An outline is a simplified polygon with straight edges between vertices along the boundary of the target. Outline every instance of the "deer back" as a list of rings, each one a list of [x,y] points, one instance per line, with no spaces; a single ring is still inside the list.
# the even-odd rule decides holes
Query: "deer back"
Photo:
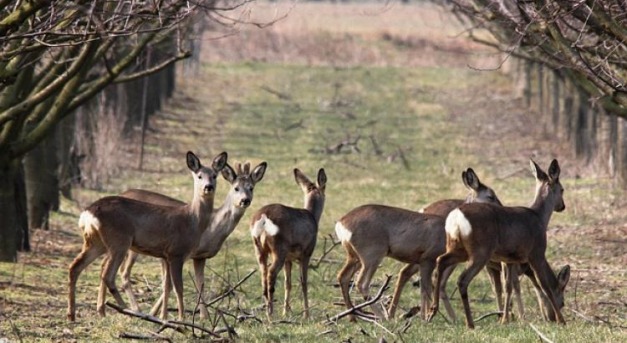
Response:
[[[431,254],[436,256],[443,252],[445,247],[444,218],[436,215],[424,214],[404,209],[382,205],[370,204],[357,207],[349,212],[340,219],[336,225],[336,233],[341,241],[345,244],[351,244],[356,251],[365,253],[369,250],[376,250],[383,249],[387,255],[405,263],[418,263],[424,254]]]
[[[132,199],[143,202],[146,202],[157,205],[174,207],[172,206],[182,206],[186,204],[181,201],[171,197],[158,193],[146,190],[136,189],[130,189],[118,195],[121,197]]]

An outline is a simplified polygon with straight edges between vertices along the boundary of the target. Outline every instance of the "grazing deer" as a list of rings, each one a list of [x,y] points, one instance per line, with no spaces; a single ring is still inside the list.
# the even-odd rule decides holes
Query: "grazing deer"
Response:
[[[509,273],[514,264],[528,263],[532,270],[556,317],[557,323],[566,324],[560,310],[563,305],[563,293],[569,278],[569,269],[556,276],[546,260],[545,254],[547,242],[546,237],[546,230],[553,211],[560,212],[565,209],[563,198],[563,188],[559,180],[560,169],[557,160],[553,160],[546,175],[534,161],[529,162],[536,179],[536,195],[531,207],[505,207],[480,203],[464,204],[450,213],[446,220],[446,253],[437,258],[436,285],[441,284],[444,271],[460,262],[469,261],[467,268],[463,271],[458,280],[458,286],[464,307],[467,327],[474,328],[474,324],[470,310],[467,291],[469,283],[489,261],[506,262]],[[506,287],[505,307],[502,322],[506,322],[511,294],[511,281]],[[438,287],[433,302],[428,320],[432,320],[438,310]]]
[[[213,210],[212,218],[208,228],[202,235],[196,249],[191,256],[194,262],[195,281],[199,291],[204,290],[204,269],[206,260],[212,258],[218,253],[227,237],[233,232],[246,210],[252,204],[254,187],[264,176],[267,166],[267,162],[262,162],[251,171],[250,163],[237,164],[235,170],[227,163],[220,173],[232,185],[222,206]],[[125,192],[119,196],[146,202],[168,206],[184,206],[183,202],[158,193],[142,190],[133,189]],[[137,258],[137,253],[130,250],[122,270],[123,288],[127,294],[134,310],[139,310],[139,306],[131,288],[130,275],[133,265]],[[152,314],[156,313],[163,302],[164,298],[162,294],[151,311]],[[205,306],[200,306],[200,318],[208,318],[208,313]]]
[[[257,259],[261,273],[261,279],[267,315],[270,320],[273,310],[273,302],[276,279],[280,270],[284,267],[285,279],[285,289],[284,316],[290,311],[291,271],[293,261],[299,260],[301,276],[300,280],[303,294],[304,310],[304,317],[309,318],[309,311],[307,293],[307,274],[310,260],[316,244],[319,221],[323,211],[325,199],[325,190],[327,179],[324,169],[319,169],[316,185],[312,182],[298,169],[294,169],[295,180],[304,193],[304,208],[294,208],[279,204],[272,204],[264,206],[253,215],[250,228]],[[268,255],[272,255],[272,261],[268,269]]]
[[[227,154],[223,152],[215,157],[210,168],[203,166],[197,156],[188,151],[187,156],[187,166],[191,171],[194,182],[193,197],[191,203],[179,207],[161,206],[117,196],[104,197],[91,204],[80,216],[79,225],[83,233],[84,241],[82,251],[71,264],[69,270],[68,320],[75,321],[75,300],[76,282],[81,272],[98,257],[106,253],[102,268],[97,305],[98,314],[105,316],[105,286],[110,291],[119,305],[126,307],[115,284],[115,276],[129,249],[136,252],[165,259],[167,265],[163,286],[164,294],[166,301],[173,283],[177,298],[179,320],[183,318],[184,314],[182,268],[185,260],[197,246],[201,236],[208,226],[213,207],[217,175],[224,167],[227,161]],[[161,314],[164,320],[167,316],[167,307],[164,303]]]
[[[356,284],[361,294],[367,299],[371,280],[383,258],[387,256],[407,264],[399,274],[394,293],[387,315],[380,309],[373,305],[373,309],[379,317],[385,318],[394,316],[404,285],[416,272],[421,271],[421,283],[422,317],[426,318],[427,308],[432,292],[431,276],[438,256],[445,252],[444,216],[411,211],[399,208],[380,205],[364,205],[351,210],[336,223],[335,231],[346,251],[346,262],[338,274],[338,278],[345,304],[349,308],[353,307],[349,294],[349,282],[359,268],[359,273],[356,280]],[[466,201],[500,202],[492,190],[481,183],[472,169],[462,172],[462,180],[471,192]],[[458,204],[455,200],[443,200],[428,206],[425,210],[434,212],[449,208],[455,201],[455,207],[464,202],[462,199]],[[454,319],[455,315],[443,288],[441,295],[450,317]],[[415,312],[415,308],[409,312]]]

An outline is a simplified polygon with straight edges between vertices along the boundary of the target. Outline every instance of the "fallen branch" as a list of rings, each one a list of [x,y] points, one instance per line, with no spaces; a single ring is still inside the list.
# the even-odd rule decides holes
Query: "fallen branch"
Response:
[[[106,305],[114,309],[120,313],[130,316],[139,318],[143,320],[162,325],[162,327],[172,329],[178,332],[183,333],[184,329],[181,327],[167,321],[164,321],[154,316],[140,312],[137,312],[130,309],[124,308],[110,302],[106,302]]]
[[[491,316],[498,315],[499,317],[504,313],[501,311],[497,311],[489,313],[483,315],[474,321],[477,322],[478,322]]]
[[[171,338],[163,336],[160,335],[155,333],[151,333],[149,336],[132,333],[123,333],[125,332],[118,334],[118,338],[124,339],[143,340],[161,340],[169,342],[174,342]]]
[[[191,323],[183,321],[165,321],[151,315],[140,312],[138,312],[128,309],[122,308],[117,305],[107,301],[106,305],[110,307],[123,314],[135,317],[154,323],[162,325],[162,328],[170,328],[176,330],[177,332],[184,333],[184,327],[188,327],[199,330],[212,336],[216,338],[222,338],[222,337],[207,329],[201,326]],[[161,329],[158,331],[162,331]]]
[[[251,276],[257,271],[253,269],[243,278],[236,284],[228,289],[228,290],[222,293],[222,294],[208,302],[205,306],[209,307],[210,306],[214,304],[223,299],[231,294],[241,285]]]
[[[536,333],[540,338],[543,341],[547,343],[553,343],[553,341],[552,341],[548,338],[532,324],[530,322],[529,325]]]
[[[385,281],[375,296],[367,301],[342,312],[332,317],[327,319],[325,323],[327,325],[332,324],[336,322],[340,319],[351,314],[356,314],[361,318],[362,314],[358,312],[360,309],[373,304],[377,302],[382,296],[384,291],[388,289],[388,285],[392,277],[391,275],[387,275]]]

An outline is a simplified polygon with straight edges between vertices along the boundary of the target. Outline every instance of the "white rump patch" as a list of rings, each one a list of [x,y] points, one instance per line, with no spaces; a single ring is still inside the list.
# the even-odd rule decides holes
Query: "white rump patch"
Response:
[[[89,211],[85,210],[80,214],[78,225],[85,235],[91,235],[96,234],[96,232],[100,227],[100,222],[97,217],[96,217]]]
[[[335,226],[335,231],[337,236],[341,243],[342,242],[349,242],[352,236],[352,232],[347,229],[340,221],[338,221]]]
[[[422,208],[418,210],[418,213],[424,213],[424,208]]]
[[[458,209],[455,209],[447,216],[446,221],[445,228],[447,235],[454,239],[459,239],[462,237],[468,237],[472,230],[471,224],[470,223],[463,213],[463,212]]]
[[[262,214],[260,218],[254,223],[251,228],[251,235],[256,238],[260,237],[264,231],[270,236],[275,236],[279,231],[279,227],[272,222],[265,214]]]

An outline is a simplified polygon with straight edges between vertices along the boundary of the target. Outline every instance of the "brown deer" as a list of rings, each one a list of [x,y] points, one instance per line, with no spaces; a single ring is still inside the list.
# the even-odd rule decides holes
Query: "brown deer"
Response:
[[[267,162],[262,162],[251,171],[250,163],[236,164],[236,171],[227,163],[221,172],[226,181],[230,183],[231,187],[222,206],[213,209],[212,218],[206,231],[202,234],[199,244],[191,256],[194,263],[195,281],[199,291],[204,290],[204,269],[207,259],[213,258],[219,251],[227,237],[233,232],[246,211],[252,203],[254,187],[264,176],[267,166]],[[120,196],[146,202],[167,206],[184,206],[183,202],[158,193],[143,190],[134,189],[124,192]],[[139,311],[139,306],[131,288],[130,273],[138,255],[136,252],[130,251],[122,268],[122,287],[125,291],[131,303],[131,308]],[[163,293],[153,307],[150,313],[155,314],[163,303],[164,298]],[[200,306],[200,318],[208,318],[208,313],[205,306]],[[166,263],[162,260],[162,266]]]
[[[469,202],[485,202],[497,204],[502,206],[495,193],[491,188],[482,183],[470,167],[462,175],[462,179],[467,188],[471,190],[466,199],[445,199],[434,202],[423,208],[420,212],[430,214],[440,215],[445,218],[452,211],[464,203]],[[496,298],[498,311],[503,312],[502,295],[503,286],[501,278],[502,269],[500,263],[493,262],[489,262],[486,268]],[[518,275],[522,274],[517,266],[514,271],[518,271],[512,280],[512,286],[515,292],[515,297],[519,315],[522,318],[524,314],[524,308],[520,291],[520,284]],[[529,273],[530,270],[526,264],[523,268],[533,280],[533,272]],[[443,281],[442,287],[446,287],[446,280]],[[451,269],[445,274],[450,275]],[[445,303],[448,309],[449,305]],[[446,290],[444,288],[441,292]]]
[[[560,310],[563,305],[563,292],[569,278],[569,269],[556,276],[546,260],[545,254],[547,242],[546,237],[546,230],[553,211],[560,212],[565,209],[563,198],[563,188],[559,180],[560,169],[557,160],[553,160],[546,175],[535,162],[530,161],[532,171],[536,179],[536,193],[534,201],[530,207],[504,207],[491,204],[480,203],[464,204],[450,213],[446,220],[446,253],[437,258],[436,277],[435,285],[439,285],[442,281],[444,271],[460,262],[469,261],[467,268],[462,272],[458,280],[458,286],[464,307],[467,327],[474,328],[474,324],[470,310],[467,291],[469,283],[489,261],[505,262],[510,273],[514,264],[528,263],[532,269],[542,291],[546,295],[558,322],[566,324]],[[511,282],[507,283],[503,323],[508,320],[509,303],[511,295]],[[432,320],[438,310],[438,288],[436,288],[432,306],[428,319]]]
[[[284,267],[285,279],[285,290],[284,315],[291,311],[290,302],[292,261],[298,260],[300,264],[300,280],[303,294],[304,312],[304,317],[309,318],[309,310],[307,294],[307,277],[309,262],[315,247],[317,239],[318,226],[324,207],[327,178],[324,169],[319,169],[316,185],[312,182],[298,169],[294,169],[294,177],[304,194],[304,208],[294,208],[279,204],[270,204],[263,207],[253,215],[250,228],[257,259],[261,273],[261,279],[267,315],[270,320],[273,310],[273,302],[276,279],[280,270]],[[272,262],[268,268],[268,255],[272,255]]]
[[[346,251],[346,262],[338,274],[338,278],[345,304],[349,308],[353,307],[349,294],[350,281],[359,268],[359,273],[356,280],[356,284],[361,294],[367,299],[371,280],[383,258],[387,256],[407,264],[399,274],[391,304],[386,314],[374,305],[373,309],[379,317],[386,318],[394,316],[404,285],[416,272],[421,271],[421,283],[422,317],[426,318],[426,311],[432,292],[431,276],[437,257],[445,251],[444,217],[438,215],[422,213],[381,205],[364,205],[351,210],[337,222],[335,228],[336,234]],[[493,190],[482,184],[472,169],[468,168],[462,175],[462,180],[471,192],[465,201],[495,202],[501,204]],[[438,201],[425,209],[429,211],[441,210],[450,206],[452,201]],[[450,317],[454,319],[455,315],[443,288],[441,295]],[[410,312],[416,312],[414,307]]]
[[[555,314],[545,296],[543,296],[539,285],[536,280],[533,272],[527,263],[513,266],[512,277],[511,281],[501,273],[507,273],[506,269],[501,267],[501,263],[489,261],[485,269],[488,274],[495,296],[497,303],[497,308],[499,312],[503,313],[504,309],[503,302],[503,282],[510,282],[514,292],[519,317],[524,318],[524,307],[520,290],[520,283],[519,279],[520,275],[526,275],[534,286],[542,314],[546,320],[552,321],[556,320]],[[464,203],[475,202],[496,203],[494,204],[502,205],[496,196],[495,192],[490,188],[482,183],[471,168],[467,168],[466,174],[462,173],[462,179],[467,188],[471,191],[465,200],[461,199],[447,199],[437,201],[421,209],[421,213],[434,214],[446,217],[450,212]],[[446,281],[452,272],[452,269],[445,272],[446,277],[443,277],[442,287],[441,292],[445,292]],[[564,266],[559,273],[566,273],[569,266]],[[449,309],[450,305],[445,300],[445,305],[449,314]],[[448,299],[444,295],[440,299]]]
[[[115,276],[129,249],[136,252],[165,259],[167,264],[163,287],[165,299],[169,296],[170,288],[173,283],[177,298],[179,320],[183,318],[184,314],[182,268],[185,260],[196,247],[211,218],[215,193],[217,175],[224,167],[227,161],[227,154],[223,152],[215,157],[210,168],[203,166],[195,154],[188,152],[186,157],[188,167],[191,171],[194,182],[193,199],[189,204],[177,207],[157,205],[117,196],[104,197],[91,204],[80,216],[79,225],[83,233],[84,243],[81,253],[72,262],[69,269],[69,285],[68,320],[75,321],[75,300],[76,282],[81,272],[99,256],[106,254],[101,273],[101,280],[96,309],[101,316],[105,316],[105,286],[110,291],[119,305],[126,307],[115,284]],[[163,306],[161,315],[165,319],[167,315],[167,306]]]

